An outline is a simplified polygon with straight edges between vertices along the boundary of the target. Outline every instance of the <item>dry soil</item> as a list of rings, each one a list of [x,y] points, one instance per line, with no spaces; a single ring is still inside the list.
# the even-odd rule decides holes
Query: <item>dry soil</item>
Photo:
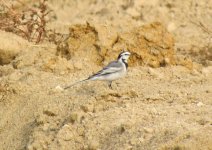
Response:
[[[78,149],[97,150],[157,150],[212,150],[212,12],[212,0],[179,0],[175,1],[169,0],[118,0],[114,1],[96,0],[49,0],[48,4],[55,14],[55,20],[48,24],[48,28],[67,35],[67,39],[58,46],[48,42],[44,42],[36,45],[25,40],[12,33],[0,31],[0,150],[26,149],[31,150],[72,150]],[[61,87],[86,78],[93,73],[98,71],[110,61],[116,59],[121,49],[128,49],[132,54],[129,61],[128,75],[124,78],[113,82],[113,89],[109,89],[105,82],[98,81],[84,82],[64,91]],[[30,5],[37,2],[32,0],[22,1]]]

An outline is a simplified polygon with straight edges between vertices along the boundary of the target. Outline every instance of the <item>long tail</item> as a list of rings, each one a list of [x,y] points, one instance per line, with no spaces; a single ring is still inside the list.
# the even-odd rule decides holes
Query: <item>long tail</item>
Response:
[[[65,90],[75,85],[85,81],[89,80],[89,78],[82,80],[69,85],[65,87],[64,86],[64,90]]]

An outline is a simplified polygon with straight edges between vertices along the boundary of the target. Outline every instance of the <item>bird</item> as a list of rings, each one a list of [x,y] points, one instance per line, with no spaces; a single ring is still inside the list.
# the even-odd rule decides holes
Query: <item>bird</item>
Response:
[[[107,81],[108,83],[109,88],[112,89],[112,81],[116,80],[125,76],[127,72],[128,66],[128,60],[131,54],[129,51],[122,51],[118,56],[117,60],[110,62],[107,66],[103,67],[103,69],[94,74],[90,76],[86,79],[79,81],[65,87],[63,88],[66,89],[67,89],[79,83],[87,81],[93,81],[98,80]]]

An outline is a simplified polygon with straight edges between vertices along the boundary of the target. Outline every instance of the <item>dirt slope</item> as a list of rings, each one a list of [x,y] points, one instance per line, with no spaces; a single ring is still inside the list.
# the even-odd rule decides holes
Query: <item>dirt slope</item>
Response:
[[[151,0],[101,1],[89,0],[71,1],[67,0],[61,1],[49,0],[49,7],[55,11],[56,20],[50,23],[47,27],[69,35],[60,48],[51,43],[45,42],[39,45],[35,45],[13,34],[0,31],[0,139],[0,149],[4,150],[21,149],[48,149],[52,150],[83,149],[95,150],[100,149],[106,150],[110,149],[167,150],[212,150],[212,65],[212,50],[210,29],[212,29],[212,1],[202,1],[186,0],[173,1]],[[116,59],[121,49],[127,49],[132,52],[127,76],[113,83],[113,89],[108,89],[106,82],[86,82],[64,91],[60,87],[83,79],[100,69],[110,61]],[[200,21],[206,28],[197,25]],[[31,1],[23,1],[28,3]]]

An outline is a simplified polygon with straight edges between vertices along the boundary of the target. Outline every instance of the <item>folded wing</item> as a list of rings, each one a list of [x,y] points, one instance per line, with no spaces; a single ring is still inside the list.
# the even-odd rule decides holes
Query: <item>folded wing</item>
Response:
[[[102,76],[110,74],[121,71],[123,68],[122,69],[122,64],[117,61],[114,61],[110,63],[105,67],[101,70],[95,74],[89,77],[89,79],[93,78],[94,77]]]

